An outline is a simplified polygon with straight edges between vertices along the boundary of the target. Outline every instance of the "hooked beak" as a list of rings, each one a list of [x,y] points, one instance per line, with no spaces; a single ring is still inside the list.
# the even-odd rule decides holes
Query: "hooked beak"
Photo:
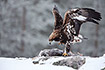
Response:
[[[53,41],[49,41],[50,46],[51,44],[51,42]]]

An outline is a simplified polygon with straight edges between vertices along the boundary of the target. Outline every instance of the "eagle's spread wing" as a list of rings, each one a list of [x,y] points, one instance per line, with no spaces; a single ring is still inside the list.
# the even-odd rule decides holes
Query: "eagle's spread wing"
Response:
[[[68,23],[72,26],[73,25],[72,29],[71,29],[74,33],[73,34],[77,36],[78,36],[80,28],[82,23],[87,22],[92,22],[96,24],[100,24],[96,21],[100,21],[101,17],[101,14],[98,12],[92,9],[88,8],[76,8],[78,9],[73,9],[69,10],[65,13],[65,17],[64,20],[63,25],[67,25]]]
[[[59,13],[58,9],[57,9],[56,5],[55,5],[52,12],[53,12],[53,13],[55,20],[55,24],[54,22],[55,29],[57,29],[61,28],[61,27],[63,23],[63,19]]]
[[[88,8],[79,8],[75,9],[72,9],[69,11],[68,12],[71,18],[72,19],[76,19],[83,22],[83,21],[86,22],[87,21],[92,22],[98,24],[100,24],[95,20],[98,20],[98,22],[101,18],[101,14],[98,12],[92,9]]]
[[[61,39],[61,35],[62,37],[61,32],[63,21],[63,19],[59,13],[58,9],[57,9],[56,5],[55,5],[52,11],[52,12],[54,16],[55,21],[54,24],[54,29],[50,36],[49,37],[49,41],[54,41],[52,40],[56,41],[60,41]]]

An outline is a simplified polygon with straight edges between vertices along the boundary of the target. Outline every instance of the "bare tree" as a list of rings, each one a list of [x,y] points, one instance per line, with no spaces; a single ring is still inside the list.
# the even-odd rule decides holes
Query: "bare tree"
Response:
[[[98,54],[98,47],[99,47],[98,43],[99,31],[99,26],[97,24],[96,26],[95,29],[96,27],[95,32],[95,38],[94,45],[95,49],[93,53],[93,56],[97,56]],[[94,6],[99,10],[99,6],[100,7],[98,3],[99,3],[99,0],[95,1],[93,2],[95,2]]]
[[[23,7],[23,11],[22,22],[22,27],[21,40],[21,50],[23,53],[25,45],[24,39],[25,33],[24,33],[26,29],[26,9],[27,8]]]

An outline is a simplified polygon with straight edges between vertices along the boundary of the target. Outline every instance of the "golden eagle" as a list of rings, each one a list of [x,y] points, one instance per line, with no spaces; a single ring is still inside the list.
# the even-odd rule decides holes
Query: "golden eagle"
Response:
[[[83,23],[88,22],[92,22],[96,24],[100,24],[97,22],[100,21],[101,17],[101,14],[93,9],[89,8],[79,8],[71,9],[66,12],[64,16],[64,21],[63,19],[59,13],[59,12],[56,6],[54,6],[52,13],[53,13],[55,20],[54,25],[54,29],[50,36],[49,35],[49,39],[50,43],[52,41],[57,41],[61,43],[59,44],[65,44],[65,48],[66,47],[64,51],[64,54],[62,55],[68,55],[66,54],[70,52],[70,45],[73,43],[81,42],[83,37],[79,34],[80,28]]]

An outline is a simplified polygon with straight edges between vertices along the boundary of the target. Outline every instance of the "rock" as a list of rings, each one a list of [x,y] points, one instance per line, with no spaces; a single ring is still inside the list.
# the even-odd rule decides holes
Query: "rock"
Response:
[[[105,70],[105,68],[104,68],[100,70]]]
[[[38,56],[62,56],[63,52],[63,50],[58,49],[54,48],[56,49],[45,49],[40,52]]]
[[[63,56],[62,53],[63,55],[63,50],[62,50],[55,48],[53,49],[47,49],[41,50],[38,56]],[[68,56],[82,56],[83,54],[78,53],[80,52],[74,53],[72,53],[71,50],[68,54]]]
[[[77,54],[79,53],[71,55],[71,53],[68,53],[68,56],[64,57],[63,55],[62,57],[63,51],[63,50],[58,49],[54,48],[56,49],[46,49],[41,51],[38,56],[41,57],[42,56],[46,56],[42,58],[41,58],[36,62],[32,62],[35,64],[40,62],[40,61],[46,61],[51,58],[53,57],[51,56],[57,56],[58,59],[58,56],[65,58],[64,59],[56,61],[55,60],[52,64],[54,65],[61,66],[66,66],[71,67],[75,69],[77,69],[81,67],[85,62],[85,58],[82,58],[82,56],[79,56],[82,54]],[[41,64],[43,63],[44,64],[43,62]]]
[[[39,61],[33,61],[33,64],[39,64]]]
[[[62,66],[66,66],[71,67],[75,69],[79,69],[85,62],[86,61],[84,57],[84,59],[81,58],[81,56],[73,56],[72,58],[64,59],[53,63],[53,65]]]
[[[44,56],[38,57],[40,56],[36,57],[34,61],[33,60],[33,64],[41,64],[39,65],[49,64],[59,66],[64,66],[71,67],[75,69],[79,69],[84,63],[85,65],[86,59],[82,56],[66,56],[68,57],[60,56],[48,56],[42,57]]]
[[[52,65],[61,66],[66,66],[71,67],[75,69],[79,69],[85,62],[86,61],[85,58],[82,57],[80,53],[78,54],[79,53],[75,54],[72,53],[74,55],[71,55],[71,51],[69,54],[68,52],[68,56],[64,57],[63,55],[62,57],[63,51],[64,50],[56,49],[44,49],[46,50],[42,50],[39,54],[38,57],[40,57],[37,61],[33,61],[34,64],[42,64],[40,65],[44,64],[45,64],[45,63],[48,59],[52,59],[52,58],[58,61],[54,61],[50,63],[52,63]],[[63,58],[61,59],[57,59],[59,58]],[[42,57],[43,56],[45,57]],[[56,57],[53,57],[54,56]],[[60,56],[61,57],[59,57],[59,56]]]

